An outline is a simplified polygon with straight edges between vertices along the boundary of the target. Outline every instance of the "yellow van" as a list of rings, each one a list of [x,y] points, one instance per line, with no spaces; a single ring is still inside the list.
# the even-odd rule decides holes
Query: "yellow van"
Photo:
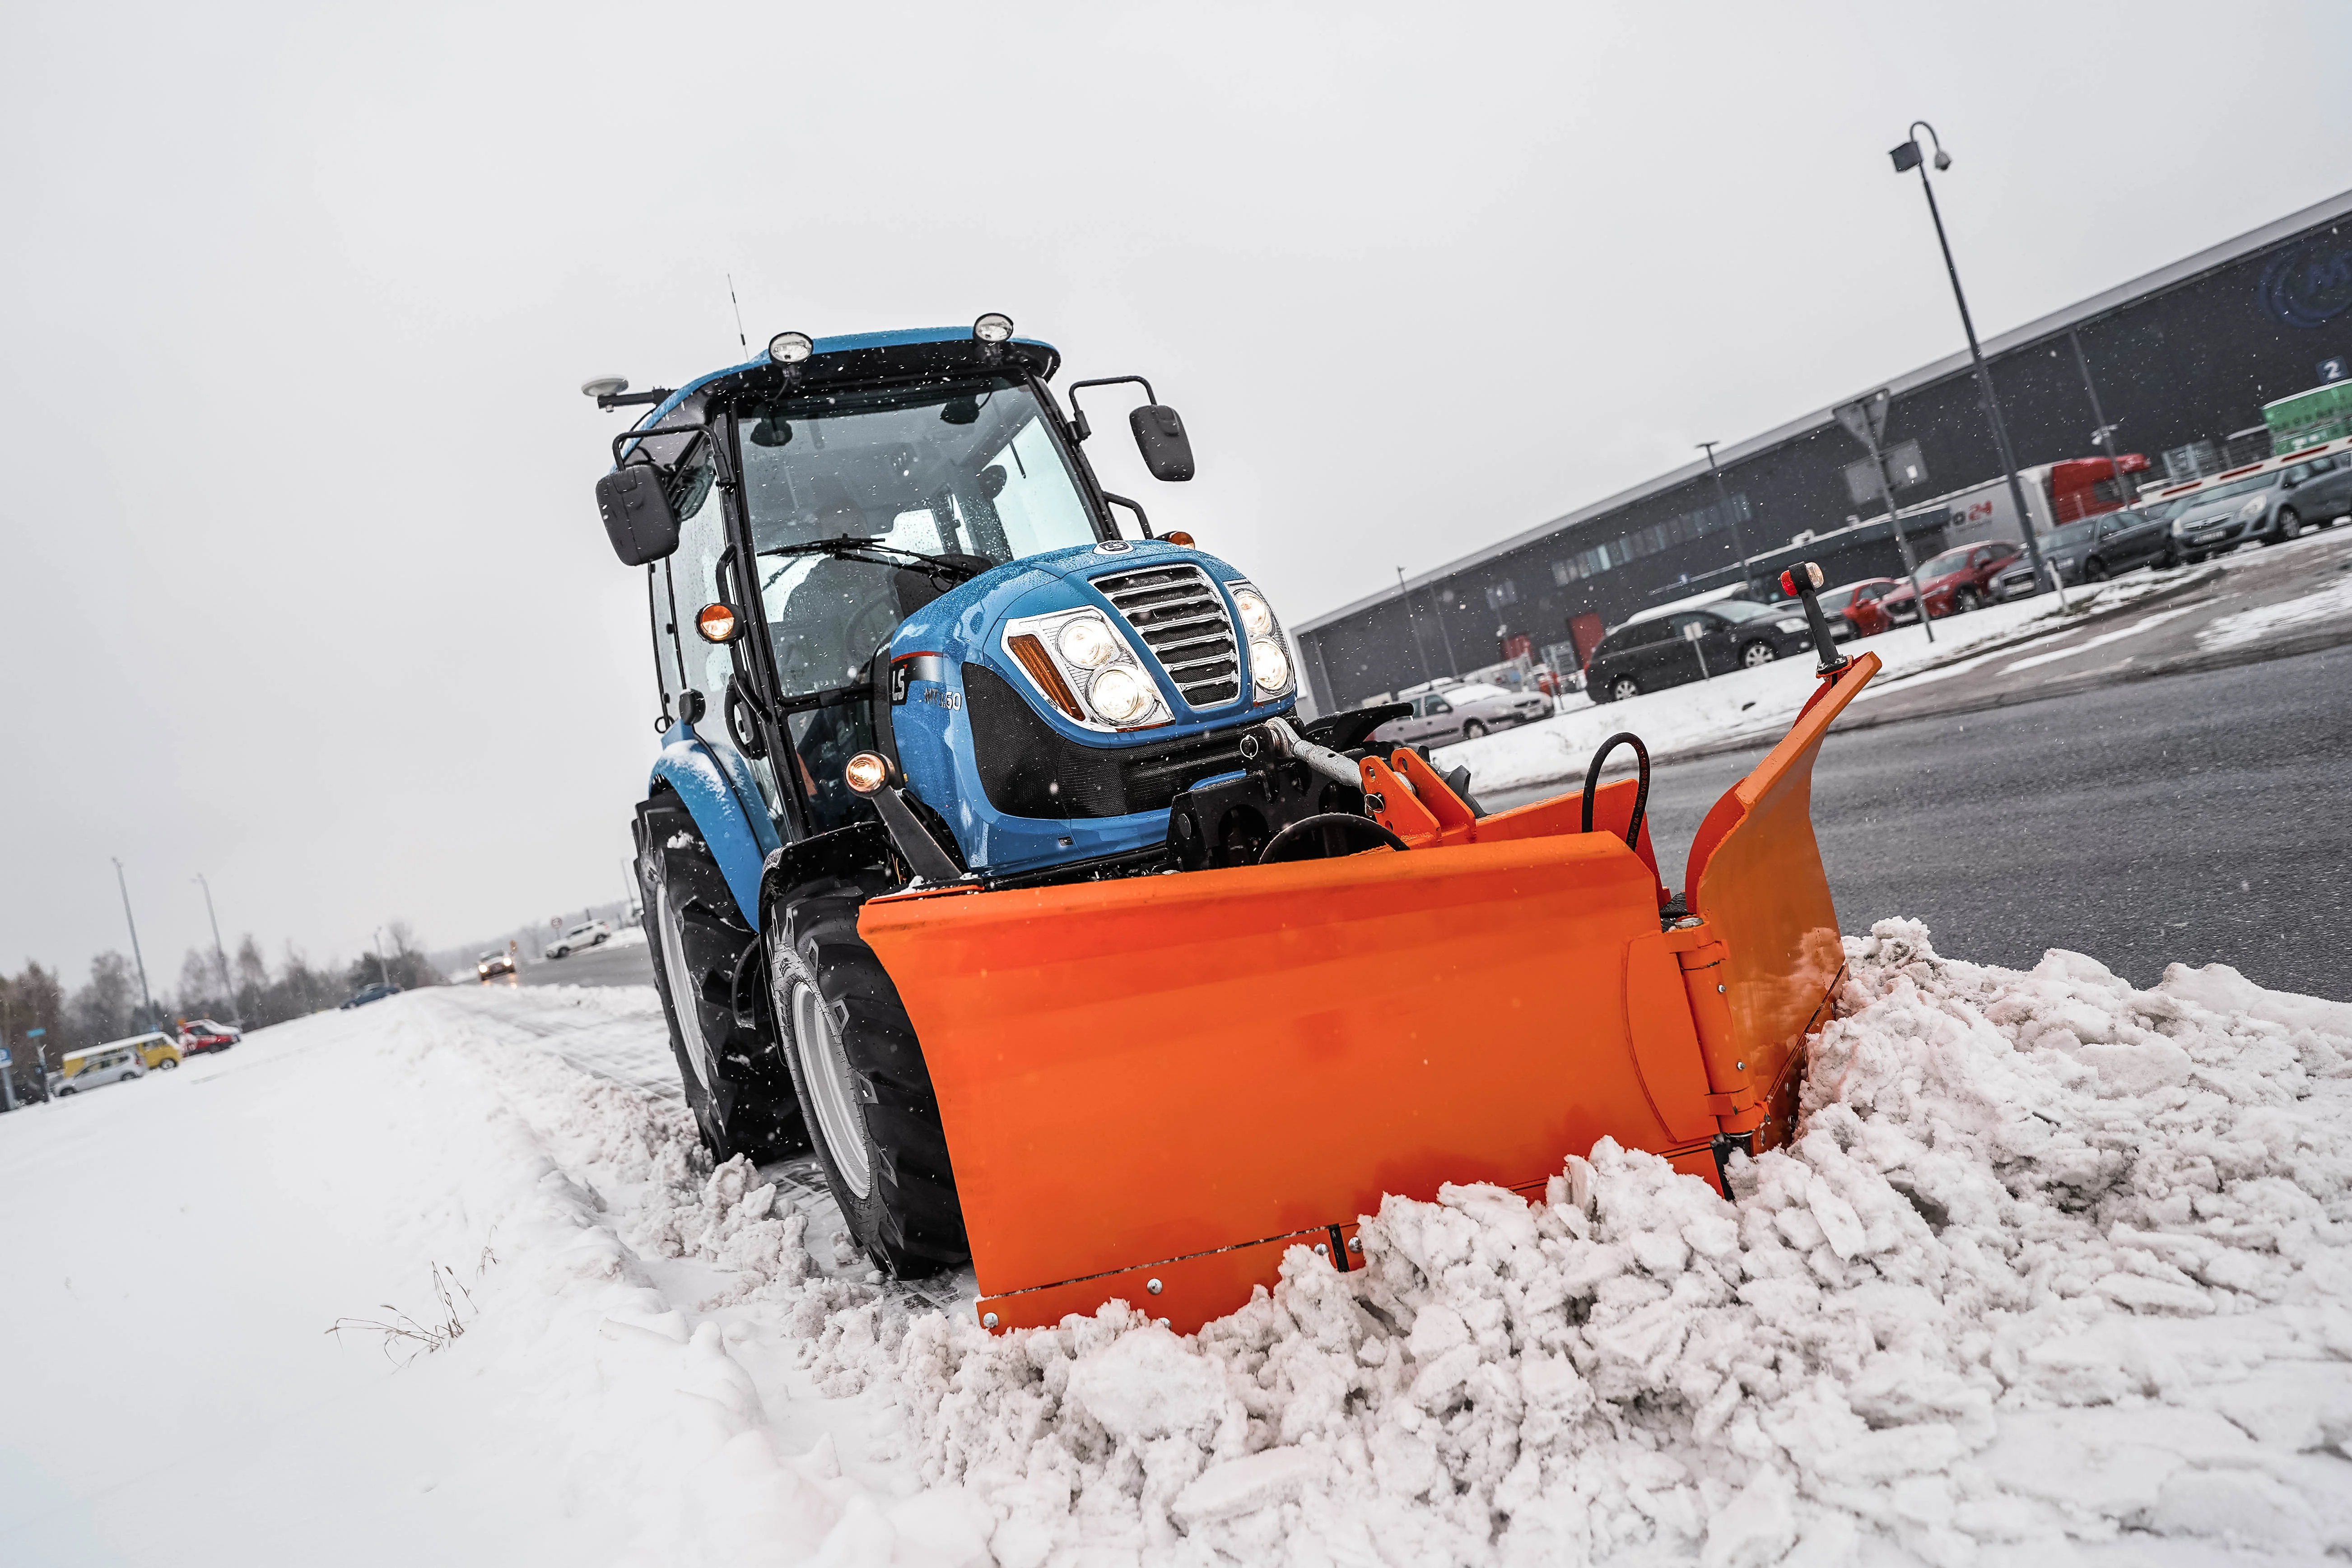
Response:
[[[184,1058],[184,1050],[173,1035],[162,1031],[141,1036],[121,1043],[137,1048],[144,1066],[151,1070],[170,1070],[177,1068]]]

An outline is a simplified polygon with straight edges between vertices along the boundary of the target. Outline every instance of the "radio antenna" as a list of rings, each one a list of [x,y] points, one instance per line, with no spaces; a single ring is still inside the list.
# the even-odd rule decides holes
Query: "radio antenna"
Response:
[[[739,342],[748,359],[748,340],[744,331],[740,304],[730,272],[727,279],[730,300],[739,331]]]

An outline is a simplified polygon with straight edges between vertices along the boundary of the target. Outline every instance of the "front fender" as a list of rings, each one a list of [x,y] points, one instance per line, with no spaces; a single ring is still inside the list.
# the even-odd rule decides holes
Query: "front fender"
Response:
[[[715,748],[698,738],[690,724],[677,723],[662,734],[659,752],[649,777],[649,790],[667,784],[677,795],[698,829],[747,926],[760,931],[760,885],[765,858],[782,844],[747,763],[730,749]]]

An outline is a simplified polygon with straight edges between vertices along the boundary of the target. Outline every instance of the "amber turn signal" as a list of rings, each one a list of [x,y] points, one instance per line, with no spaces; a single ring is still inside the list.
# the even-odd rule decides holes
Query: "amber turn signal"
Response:
[[[888,782],[889,768],[886,760],[878,754],[870,752],[855,754],[845,766],[844,780],[852,791],[862,795],[871,795],[883,788]]]
[[[740,622],[733,607],[724,603],[715,603],[705,606],[696,616],[697,630],[705,639],[715,644],[725,644],[732,641],[739,633]]]
[[[1186,548],[1194,548],[1194,538],[1187,531],[1176,531],[1165,533],[1160,536],[1165,542]]]
[[[1045,696],[1072,721],[1083,723],[1086,717],[1074,694],[1046,652],[1042,641],[1033,634],[1024,633],[1009,637],[1007,645],[1010,651]]]

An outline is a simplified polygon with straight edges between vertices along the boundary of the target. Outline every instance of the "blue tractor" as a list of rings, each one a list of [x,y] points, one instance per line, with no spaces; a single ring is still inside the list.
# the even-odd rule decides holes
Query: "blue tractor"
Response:
[[[1061,356],[993,313],[969,328],[772,339],[764,356],[671,389],[632,394],[615,378],[583,387],[603,406],[649,405],[596,486],[604,523],[622,562],[646,570],[651,642],[661,699],[659,753],[634,827],[646,929],[688,1100],[713,1154],[770,1160],[814,1147],[855,1237],[882,1268],[908,1277],[961,1262],[969,1247],[937,1093],[898,986],[859,932],[859,910],[873,898],[932,889],[1003,890],[1346,854],[1393,837],[1369,816],[1355,759],[1388,709],[1296,724],[1297,676],[1276,611],[1244,573],[1177,534],[1154,537],[1141,506],[1105,491],[1087,457],[1082,388],[1139,387],[1129,424],[1147,468],[1159,480],[1189,480],[1195,468],[1183,422],[1139,376],[1073,383],[1067,415],[1049,387]]]

